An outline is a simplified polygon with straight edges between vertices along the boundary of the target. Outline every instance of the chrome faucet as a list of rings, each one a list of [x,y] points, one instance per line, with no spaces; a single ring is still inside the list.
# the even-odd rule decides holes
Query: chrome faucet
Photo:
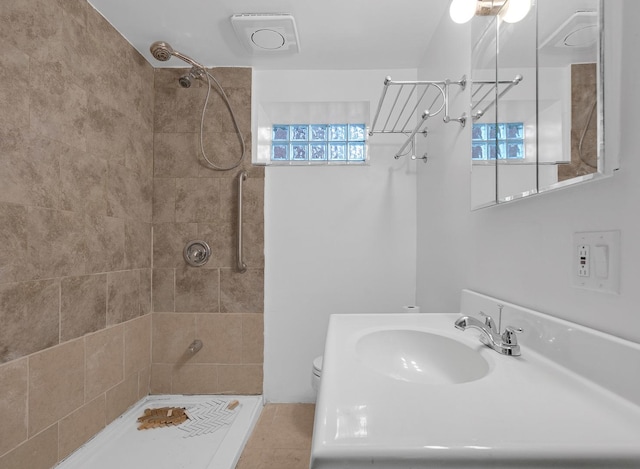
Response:
[[[520,347],[517,342],[516,333],[521,333],[522,329],[511,326],[507,326],[501,334],[492,317],[480,312],[485,318],[484,323],[473,317],[467,315],[457,319],[454,324],[456,328],[464,331],[468,328],[478,329],[482,334],[480,337],[480,341],[498,353],[511,356],[520,356]]]

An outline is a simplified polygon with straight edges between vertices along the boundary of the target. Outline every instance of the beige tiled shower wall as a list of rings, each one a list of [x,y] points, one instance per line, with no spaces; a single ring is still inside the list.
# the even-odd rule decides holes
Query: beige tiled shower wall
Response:
[[[593,107],[597,105],[597,67],[595,63],[571,64],[571,163],[558,165],[558,180],[562,181],[576,177],[587,175],[597,171],[598,141],[598,114]]]
[[[0,275],[0,469],[47,469],[69,453],[149,391],[151,360],[151,265],[152,219],[154,75],[152,67],[84,0],[3,0],[0,4]]]
[[[206,167],[200,149],[200,118],[208,87],[205,80],[196,82],[188,90],[179,87],[178,78],[188,69],[158,69],[155,74],[153,236],[153,340],[151,393],[198,393],[257,394],[262,393],[263,343],[263,286],[264,282],[263,225],[264,170],[251,165],[251,68],[213,68],[212,72],[228,95],[247,145],[245,155],[238,167],[228,171],[215,171]],[[215,85],[209,100],[204,126],[204,146],[207,156],[217,167],[232,167],[242,155],[241,145],[229,111]],[[236,267],[238,188],[238,175],[243,169],[249,173],[244,186],[243,222],[246,272],[238,273]],[[183,259],[183,249],[189,240],[205,240],[213,250],[210,261],[203,267],[189,267]],[[195,354],[189,353],[188,347],[195,338],[203,342],[203,349]]]
[[[175,82],[181,71],[155,71],[85,0],[7,0],[0,3],[0,79],[0,406],[0,469],[46,469],[69,454],[151,389],[155,392],[206,393],[260,393],[262,389],[263,299],[263,170],[250,166],[250,69],[217,69],[213,71],[228,92],[247,142],[247,153],[241,166],[250,173],[245,189],[245,259],[250,269],[242,275],[235,271],[237,170],[214,173],[198,163],[199,116],[206,89],[201,83],[183,91]],[[205,144],[212,160],[223,166],[233,162],[239,154],[239,142],[225,105],[214,91],[205,128]],[[186,239],[206,239],[214,250],[211,262],[201,269],[186,268],[181,254]],[[204,347],[195,357],[184,353],[194,338],[202,339]],[[157,246],[152,254],[152,222]]]

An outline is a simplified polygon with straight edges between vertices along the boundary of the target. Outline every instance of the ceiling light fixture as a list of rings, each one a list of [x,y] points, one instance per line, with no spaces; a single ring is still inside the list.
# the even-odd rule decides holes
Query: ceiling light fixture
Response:
[[[477,0],[452,0],[449,11],[451,19],[455,22],[459,24],[464,24],[472,19],[476,12],[476,8]]]
[[[461,24],[468,22],[475,16],[496,16],[500,14],[503,20],[510,23],[514,23],[520,21],[527,15],[531,8],[531,0],[452,0],[449,11],[451,19],[455,22]]]
[[[505,22],[510,23],[515,23],[520,21],[526,17],[529,12],[531,8],[531,0],[508,0],[506,8],[504,12],[502,12],[502,18]]]

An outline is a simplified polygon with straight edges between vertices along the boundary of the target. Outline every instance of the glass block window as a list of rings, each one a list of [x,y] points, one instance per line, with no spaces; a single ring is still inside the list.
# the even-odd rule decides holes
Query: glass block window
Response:
[[[366,149],[365,145],[366,129],[365,124],[303,124],[281,125],[272,125],[271,162],[334,162],[338,163],[361,162],[366,162]]]
[[[521,121],[513,123],[483,124],[474,124],[472,130],[472,160],[518,159],[525,159],[524,125]]]

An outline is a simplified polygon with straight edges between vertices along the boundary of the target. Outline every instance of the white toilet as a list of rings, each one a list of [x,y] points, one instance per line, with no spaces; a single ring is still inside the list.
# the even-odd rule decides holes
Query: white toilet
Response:
[[[311,383],[314,390],[317,393],[319,389],[322,370],[323,356],[317,356],[313,361],[311,379]]]

